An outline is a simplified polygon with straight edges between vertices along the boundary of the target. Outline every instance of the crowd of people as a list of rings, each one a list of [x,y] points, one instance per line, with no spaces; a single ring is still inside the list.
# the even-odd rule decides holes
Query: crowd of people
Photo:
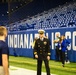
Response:
[[[34,50],[34,58],[37,59],[37,75],[41,75],[42,63],[44,61],[46,69],[47,75],[50,75],[50,70],[49,63],[51,52],[50,53],[51,46],[50,48],[51,42],[50,44],[50,39],[48,39],[48,37],[44,35],[45,33],[46,32],[42,29],[40,29],[39,31],[38,29],[39,37],[39,38],[36,37],[33,44],[32,45],[32,46]],[[4,26],[0,26],[0,75],[9,75],[9,61],[8,63],[9,59],[9,49],[7,43],[5,42],[7,35],[7,30]],[[55,44],[56,58],[57,61],[61,61],[62,63],[63,68],[65,65],[65,53],[67,49],[67,46],[69,46],[70,42],[66,39],[64,35],[60,36],[59,35],[58,33],[56,36],[56,39],[54,41]]]
[[[63,35],[59,37],[59,34],[56,34],[56,39],[54,41],[55,45],[56,57],[56,61],[61,61],[62,63],[63,68],[65,63],[65,62],[69,62],[68,56],[66,55],[68,52],[68,46],[70,45],[70,41],[69,43],[68,39],[66,39],[64,35]],[[67,52],[67,53],[66,54],[66,52]],[[66,57],[66,56],[67,56],[68,57]],[[67,58],[67,61],[66,59]]]

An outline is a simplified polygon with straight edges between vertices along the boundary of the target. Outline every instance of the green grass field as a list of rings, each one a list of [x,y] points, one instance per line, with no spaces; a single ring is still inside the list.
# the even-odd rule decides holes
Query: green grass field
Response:
[[[63,68],[61,62],[57,62],[52,60],[51,59],[49,63],[50,65],[50,70],[52,74],[63,75],[76,75],[76,63],[73,63],[65,64],[65,68],[64,66]],[[36,70],[37,66],[36,67],[37,64],[36,59],[24,57],[18,57],[10,56],[9,61],[10,61],[10,65],[13,66],[14,66],[18,67],[32,70]],[[44,62],[42,66],[42,71],[45,72],[46,72]]]

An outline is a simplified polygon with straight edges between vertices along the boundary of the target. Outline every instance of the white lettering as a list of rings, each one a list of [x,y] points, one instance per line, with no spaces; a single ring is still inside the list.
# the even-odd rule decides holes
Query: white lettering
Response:
[[[14,48],[17,48],[17,35],[14,35]]]
[[[13,35],[9,35],[9,43],[10,41],[9,46],[10,47],[12,48],[13,46],[13,41],[14,43],[13,39]]]
[[[29,43],[29,48],[33,47],[32,46],[33,40],[33,34],[30,34],[30,36],[29,40],[30,38]]]
[[[74,31],[73,34],[73,43],[72,41],[73,50],[76,51],[76,45],[75,47],[76,39],[75,41],[76,35],[76,31]]]
[[[54,39],[54,34],[53,31],[51,35],[52,41],[50,42],[52,42],[51,46],[53,47],[50,48],[54,49],[54,41],[53,43]]]
[[[66,32],[65,34],[65,38],[68,39],[68,36],[70,40],[71,38],[71,32]],[[71,50],[71,42],[68,48],[68,50]]]
[[[23,48],[23,35],[21,33],[20,38],[20,43],[19,47],[22,48]]]
[[[17,36],[17,43],[19,49],[19,33]]]
[[[48,37],[48,33],[46,33],[47,39]]]
[[[28,37],[29,39],[28,35],[29,34],[24,34],[24,48],[28,48]]]

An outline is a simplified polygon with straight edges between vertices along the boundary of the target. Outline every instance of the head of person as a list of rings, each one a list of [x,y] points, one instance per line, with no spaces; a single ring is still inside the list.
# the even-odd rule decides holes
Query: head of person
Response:
[[[64,40],[64,36],[63,35],[60,37],[60,41]]]
[[[0,26],[0,38],[3,37],[4,37],[4,40],[7,36],[7,31],[6,27],[2,26]]]
[[[59,37],[59,34],[57,32],[56,37]]]
[[[62,35],[64,39],[65,39],[65,35]]]
[[[40,38],[44,38],[44,33],[46,32],[42,29],[40,29],[39,31],[38,29],[39,36]]]

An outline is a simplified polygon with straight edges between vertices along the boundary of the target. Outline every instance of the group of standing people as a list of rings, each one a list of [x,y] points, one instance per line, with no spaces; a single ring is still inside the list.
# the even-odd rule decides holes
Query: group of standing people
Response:
[[[34,49],[34,55],[37,60],[37,75],[41,75],[42,63],[44,61],[46,69],[47,75],[51,75],[50,72],[49,62],[51,53],[50,52],[50,40],[46,37],[44,35],[45,31],[41,29],[42,30],[38,30],[39,36],[39,38],[35,39],[33,47]],[[0,75],[9,75],[9,68],[8,70],[9,66],[9,61],[8,63],[9,57],[8,58],[9,55],[9,51],[8,46],[5,41],[5,40],[7,36],[7,29],[5,27],[1,26],[0,27]],[[67,48],[67,43],[70,44],[67,40],[68,39],[64,39],[66,38],[62,35],[61,37],[57,36],[58,39],[54,40],[55,45],[56,47],[56,51],[59,51],[60,55],[57,56],[58,58],[60,56],[60,59],[62,63],[63,68],[64,66],[65,62],[64,64],[65,58],[65,52]]]
[[[63,68],[65,64],[65,57],[66,59],[65,54],[66,50],[68,50],[68,47],[70,43],[65,37],[64,35],[63,35],[59,37],[59,34],[57,34],[56,37],[56,39],[54,40],[56,52],[56,59],[57,61],[61,61],[62,63]],[[67,56],[67,58],[68,58],[68,57]]]

